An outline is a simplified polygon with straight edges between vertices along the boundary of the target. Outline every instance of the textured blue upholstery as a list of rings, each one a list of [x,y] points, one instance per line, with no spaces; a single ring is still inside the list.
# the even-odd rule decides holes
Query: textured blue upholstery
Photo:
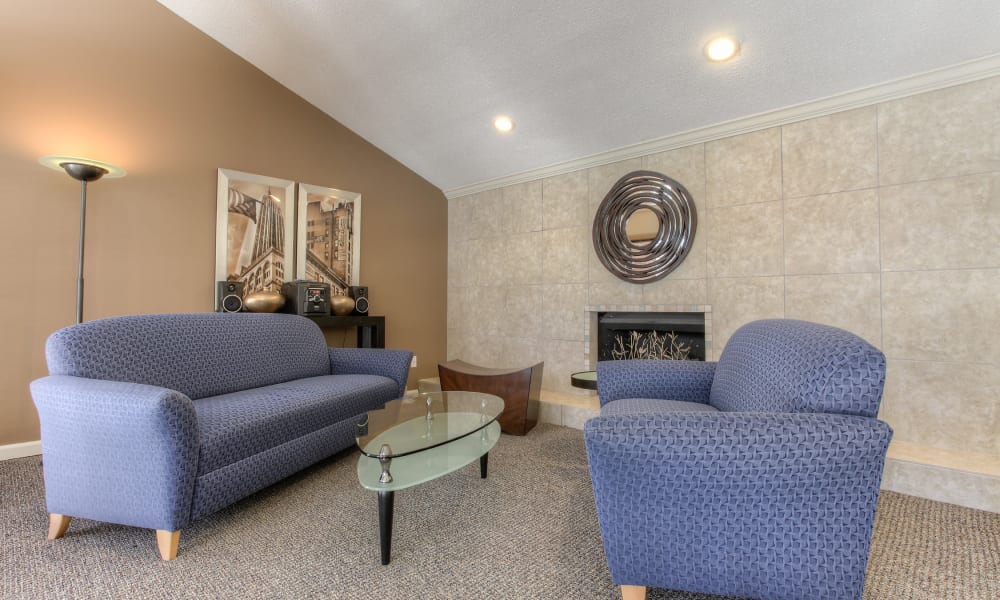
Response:
[[[46,355],[50,374],[143,383],[179,391],[192,400],[307,377],[330,374],[325,341],[320,329],[307,318],[286,314],[217,313],[122,316],[87,322],[55,332],[46,343]]]
[[[384,376],[343,374],[336,376],[328,375],[292,381],[198,400],[194,406],[201,432],[198,474],[202,475],[311,433],[324,424],[336,423],[381,407],[387,400],[398,397],[396,382]]]
[[[391,378],[397,383],[397,388],[395,398],[402,397],[405,392],[407,379],[409,372],[412,353],[408,351],[396,350],[354,348],[329,348],[330,373],[334,375],[343,374],[360,374],[386,376]]]
[[[321,330],[308,319],[294,315],[201,313],[118,317],[80,324],[54,333],[45,345],[51,375],[32,382],[31,391],[40,416],[48,512],[168,531],[182,529],[190,520],[209,514],[353,444],[356,418],[403,394],[412,354],[406,351],[377,349],[327,349]]]
[[[724,411],[813,412],[849,414],[875,417],[880,403],[885,373],[885,358],[881,352],[856,335],[837,328],[796,320],[763,320],[747,324],[734,333],[719,359],[709,401],[714,406]]]
[[[663,361],[629,361],[628,365],[598,366],[599,393],[626,394],[603,402],[602,414],[585,424],[585,439],[603,540],[612,578],[618,585],[634,585],[763,599],[861,598],[875,508],[891,428],[873,417],[880,401],[886,361],[880,352],[852,334],[830,327],[788,319],[752,322],[735,332],[715,367],[664,366]],[[716,411],[695,412],[676,402],[656,403],[691,394],[692,387],[709,394]],[[692,385],[692,372],[715,373],[711,381]],[[624,384],[631,374],[638,381],[657,384]],[[676,389],[667,373],[678,373]],[[604,372],[611,373],[610,382],[600,381]]]
[[[600,361],[597,366],[598,395],[601,405],[624,398],[657,398],[693,402],[708,403],[714,375],[716,363],[698,361],[640,360]]]
[[[198,477],[191,509],[191,521],[210,514],[239,500],[331,455],[331,448],[343,449],[352,446],[355,438],[357,419],[349,419],[328,426],[296,439]]]
[[[626,398],[605,403],[601,408],[600,415],[605,416],[636,414],[645,415],[670,412],[719,412],[717,409],[708,404],[697,402],[643,398]]]
[[[44,475],[48,512],[155,529],[176,530],[188,522],[198,454],[198,424],[192,401],[179,392],[146,385],[57,375],[35,380],[30,387],[39,414],[44,462]]]

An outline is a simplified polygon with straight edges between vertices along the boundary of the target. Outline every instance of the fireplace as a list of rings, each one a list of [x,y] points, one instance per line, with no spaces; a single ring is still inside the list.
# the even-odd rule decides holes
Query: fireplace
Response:
[[[698,360],[706,360],[705,312],[597,312],[597,360],[650,359]]]

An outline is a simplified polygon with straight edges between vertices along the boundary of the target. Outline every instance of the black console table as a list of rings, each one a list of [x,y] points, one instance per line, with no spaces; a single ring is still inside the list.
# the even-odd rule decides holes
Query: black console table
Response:
[[[330,316],[310,317],[320,328],[344,328],[357,327],[357,348],[385,348],[385,316],[377,316],[349,315],[350,316]]]

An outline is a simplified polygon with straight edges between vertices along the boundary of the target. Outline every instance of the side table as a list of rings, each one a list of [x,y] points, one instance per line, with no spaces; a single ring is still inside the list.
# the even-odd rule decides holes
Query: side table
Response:
[[[342,328],[357,327],[357,348],[385,348],[385,316],[349,315],[347,316],[328,316],[308,317],[322,328]]]
[[[597,374],[596,370],[571,373],[571,384],[575,387],[586,389],[595,390],[597,389]]]

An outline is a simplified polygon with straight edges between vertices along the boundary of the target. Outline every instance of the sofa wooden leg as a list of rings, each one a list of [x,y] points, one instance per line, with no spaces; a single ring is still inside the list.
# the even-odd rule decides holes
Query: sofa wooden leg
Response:
[[[181,530],[173,531],[161,530],[157,530],[156,533],[159,552],[163,560],[172,560],[176,558]]]
[[[626,585],[621,586],[621,593],[623,600],[645,600],[646,596],[646,586]]]
[[[49,515],[49,522],[48,539],[57,539],[62,537],[65,533],[71,521],[71,516],[62,515],[53,513]]]

